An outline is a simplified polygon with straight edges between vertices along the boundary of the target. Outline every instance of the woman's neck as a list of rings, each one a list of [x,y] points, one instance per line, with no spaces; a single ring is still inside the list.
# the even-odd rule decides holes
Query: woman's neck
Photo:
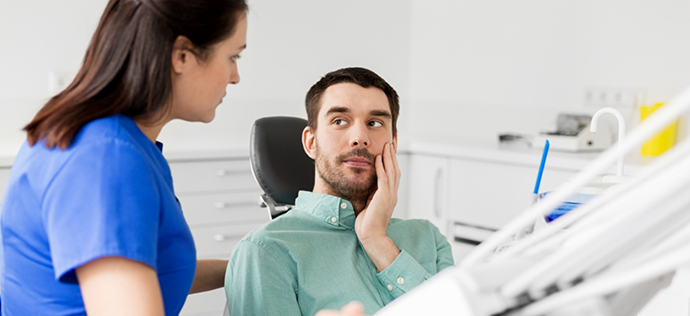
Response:
[[[148,139],[155,143],[163,127],[168,121],[160,122],[162,123],[150,124],[150,123],[135,119],[135,123],[142,132],[142,133],[146,135]]]

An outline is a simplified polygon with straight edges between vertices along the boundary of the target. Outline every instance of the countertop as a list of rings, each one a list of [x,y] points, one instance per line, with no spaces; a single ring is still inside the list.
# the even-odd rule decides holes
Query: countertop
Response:
[[[401,142],[399,146],[399,154],[420,154],[462,159],[534,166],[538,166],[541,159],[542,150],[530,148],[523,143],[508,143],[490,142],[462,139],[451,139],[424,141]],[[247,145],[241,144],[229,144],[224,147],[208,148],[189,150],[181,150],[177,148],[173,150],[163,150],[164,155],[168,161],[174,162],[227,159],[240,159],[249,157],[249,149]],[[573,153],[550,150],[547,160],[547,167],[556,169],[581,170],[601,153],[596,152],[586,153]],[[634,174],[642,167],[654,159],[653,158],[641,156],[635,152],[626,157],[625,164],[626,174]],[[8,154],[0,154],[0,168],[10,168],[16,156]],[[615,170],[613,165],[610,170]]]
[[[424,142],[415,141],[406,143],[405,150],[417,154],[422,154],[452,158],[509,164],[514,164],[530,166],[539,166],[543,149],[529,148],[525,143],[515,142],[480,142],[472,140],[447,139]],[[600,152],[593,152],[575,153],[550,150],[547,157],[546,166],[549,168],[571,170],[581,170],[602,153]],[[634,174],[655,158],[642,156],[637,153],[632,153],[625,157],[625,174]],[[615,165],[611,165],[610,172],[615,172]]]
[[[177,149],[173,150],[166,150],[164,146],[163,155],[169,162],[178,162],[208,160],[231,159],[241,159],[249,157],[249,147],[238,144],[220,148],[210,148],[191,150],[181,150]],[[3,154],[5,155],[0,155],[0,168],[10,168],[14,161],[16,155]]]

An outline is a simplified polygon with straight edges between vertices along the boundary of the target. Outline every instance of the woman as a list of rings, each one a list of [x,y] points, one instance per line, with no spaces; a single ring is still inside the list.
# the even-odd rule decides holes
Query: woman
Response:
[[[68,88],[51,99],[25,128],[29,137],[15,159],[2,208],[2,228],[5,259],[2,280],[2,315],[178,315],[188,294],[222,287],[227,260],[197,260],[193,240],[174,194],[170,172],[156,139],[164,125],[173,120],[211,122],[228,86],[239,82],[236,62],[245,46],[247,5],[244,0],[110,0],[86,53],[81,70]]]
[[[162,144],[155,141],[162,128],[173,119],[210,122],[223,98],[227,84],[237,84],[239,80],[236,63],[240,53],[246,46],[247,6],[244,0],[110,0],[86,53],[82,67],[72,84],[49,101],[25,128],[29,136],[15,159],[2,208],[2,226],[5,272],[2,277],[2,315],[178,315],[188,294],[222,287],[228,260],[197,260],[193,240],[174,193],[169,168],[161,153]],[[362,306],[355,303],[344,307],[342,311],[324,311],[319,315],[362,315]]]

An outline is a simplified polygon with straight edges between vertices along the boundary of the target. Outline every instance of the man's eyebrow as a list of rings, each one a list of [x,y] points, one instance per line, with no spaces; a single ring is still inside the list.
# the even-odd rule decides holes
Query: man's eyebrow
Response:
[[[392,116],[389,111],[381,110],[372,110],[371,112],[370,110],[370,115],[375,116],[379,116],[388,118],[392,118]]]
[[[337,106],[329,109],[326,114],[327,116],[333,113],[349,113],[350,111],[350,109],[346,107],[337,107]]]

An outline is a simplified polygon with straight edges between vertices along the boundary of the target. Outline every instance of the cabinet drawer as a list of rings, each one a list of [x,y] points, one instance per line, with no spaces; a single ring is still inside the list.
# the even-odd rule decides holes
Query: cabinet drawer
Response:
[[[451,163],[451,174],[450,193],[452,206],[449,207],[449,219],[453,221],[493,229],[498,229],[525,210],[529,205],[537,173],[537,167],[453,159]],[[576,173],[575,171],[554,170],[547,167],[544,172],[541,185],[541,192],[549,191],[559,186]]]
[[[465,257],[472,251],[473,251],[476,246],[470,244],[459,242],[452,242],[451,245],[452,253],[455,265],[457,265],[461,263],[464,258]]]
[[[447,224],[448,214],[447,201],[449,182],[448,174],[449,166],[449,158],[420,155],[412,155],[409,160],[410,176],[409,185],[408,214],[409,218],[427,219],[439,228],[442,234],[447,235]]]
[[[195,228],[191,229],[197,251],[197,256],[199,259],[206,258],[218,258],[225,259],[229,258],[233,248],[244,236],[252,230],[264,224],[262,223],[248,223],[250,224],[229,225],[213,227]]]
[[[452,247],[454,262],[457,264],[480,243],[487,239],[496,230],[470,225],[462,223],[454,222],[451,227],[448,239]]]
[[[267,209],[259,206],[258,202],[261,192],[258,190],[253,191],[222,194],[180,196],[179,199],[188,224],[192,227],[197,225],[210,224],[253,222],[268,221],[269,217]]]
[[[181,194],[187,193],[230,190],[253,189],[258,187],[251,172],[248,159],[241,160],[212,161],[198,162],[181,162],[171,163],[170,166],[176,193]]]
[[[180,316],[188,316],[205,315],[207,314],[220,316],[224,309],[226,300],[224,288],[222,288],[211,291],[189,295],[186,300],[185,304],[180,312]]]

